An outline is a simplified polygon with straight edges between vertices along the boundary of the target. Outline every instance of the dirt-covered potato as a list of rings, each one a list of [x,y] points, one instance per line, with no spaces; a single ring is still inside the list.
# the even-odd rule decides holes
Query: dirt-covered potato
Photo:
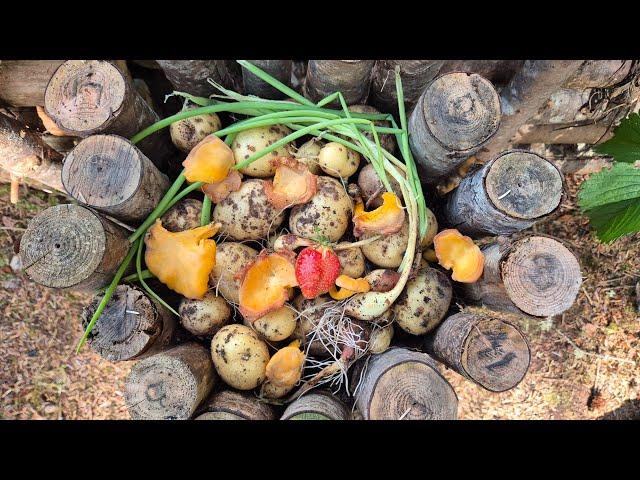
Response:
[[[390,345],[393,338],[394,331],[392,323],[380,328],[374,328],[371,333],[369,340],[369,351],[373,354],[378,354],[382,353],[388,349]]]
[[[358,278],[363,276],[365,271],[365,259],[360,247],[355,247],[342,250],[336,250],[335,253],[337,254],[341,267],[340,274],[346,275],[353,278]],[[341,242],[336,245],[339,246],[347,244],[350,242]]]
[[[425,235],[420,242],[420,247],[424,248],[428,247],[433,244],[433,239],[437,233],[438,229],[438,223],[436,218],[432,211],[428,207],[426,210],[428,222],[427,231]]]
[[[387,235],[373,242],[361,246],[361,250],[368,260],[377,266],[385,268],[395,268],[399,267],[401,263],[406,250],[408,246],[409,234],[409,230],[408,219],[405,219],[402,229],[395,234]],[[362,237],[364,239],[374,235],[368,234]]]
[[[309,140],[300,146],[294,155],[298,160],[304,163],[308,166],[311,173],[318,175],[322,174],[322,171],[319,165],[318,159],[321,148],[326,144],[321,140],[313,138],[314,139]]]
[[[289,228],[292,233],[307,238],[312,238],[322,236],[333,242],[337,242],[344,235],[352,216],[353,204],[351,199],[345,190],[341,182],[333,178],[320,176],[317,182],[318,190],[311,200],[305,204],[295,206],[291,211],[289,222]]]
[[[352,150],[337,142],[329,142],[321,148],[318,157],[318,161],[321,168],[326,174],[340,178],[347,179],[357,171],[360,163],[360,156],[358,152]]]
[[[268,147],[291,133],[291,130],[282,125],[273,125],[271,126],[259,127],[239,132],[232,143],[232,150],[237,164],[248,158],[255,153],[260,151]],[[266,155],[262,156],[245,168],[240,169],[240,172],[248,176],[265,178],[274,175],[275,169],[271,164],[270,160],[280,156],[291,156],[294,149],[292,145],[287,144]]]
[[[382,148],[392,154],[394,153],[396,142],[393,134],[377,134]],[[382,113],[373,107],[368,105],[354,105],[349,107],[349,111],[356,113],[375,114]],[[384,120],[375,120],[373,125],[380,127],[392,127],[391,122]],[[368,138],[373,142],[375,142],[373,135],[368,129],[363,131],[364,136]]]
[[[221,123],[220,119],[216,113],[210,113],[187,118],[171,124],[170,127],[170,134],[172,141],[177,148],[184,152],[189,152],[203,139],[207,136],[217,131],[221,128]],[[201,107],[197,106],[191,106],[186,110],[190,110]]]
[[[161,217],[163,227],[172,232],[178,232],[195,228],[200,227],[200,218],[202,207],[202,201],[195,199],[184,199],[178,202]]]
[[[283,386],[285,387],[278,386],[271,382],[267,380],[262,385],[260,391],[261,396],[271,399],[277,399],[283,397],[295,388],[295,386]]]
[[[443,319],[450,305],[452,297],[452,286],[447,276],[440,271],[432,268],[427,268],[418,272],[417,276],[409,281],[403,292],[392,307],[396,322],[405,331],[414,335],[423,335],[434,329]]]
[[[240,189],[231,193],[221,202],[215,206],[212,217],[213,221],[222,223],[221,232],[229,235],[232,239],[240,241],[265,239],[268,234],[278,228],[284,220],[284,213],[274,208],[267,199],[264,188],[264,181],[257,179],[250,179],[242,182]]]
[[[270,358],[267,344],[259,338],[258,334],[248,327],[238,324],[232,324],[221,328],[214,336],[211,343],[211,351],[214,367],[224,382],[234,388],[241,390],[249,390],[255,388],[265,380],[266,374],[266,366]]]
[[[224,242],[217,245],[216,254],[216,263],[210,275],[210,285],[215,292],[216,287],[219,293],[227,300],[234,303],[239,303],[239,294],[240,282],[233,277],[242,269],[253,261],[258,254],[256,250],[244,244],[233,242]]]
[[[368,209],[373,209],[382,205],[382,195],[386,190],[383,185],[372,164],[369,163],[361,169],[357,179],[357,184],[360,188],[364,202],[368,203]],[[402,200],[402,194],[400,186],[396,180],[389,174],[387,175],[391,188],[398,198]]]
[[[273,342],[284,340],[292,335],[297,325],[297,314],[290,306],[286,305],[255,320],[252,325],[255,330],[266,339]]]
[[[183,327],[194,335],[203,336],[213,335],[231,319],[232,312],[230,307],[223,297],[214,295],[216,293],[209,290],[201,300],[183,298],[180,303],[178,312],[180,315],[180,321]]]
[[[305,347],[306,352],[309,339],[308,334],[317,326],[325,310],[336,303],[328,295],[322,295],[313,299],[307,299],[301,294],[294,299],[292,303],[299,315],[299,318],[293,337],[299,340]],[[308,353],[314,356],[325,357],[329,356],[329,353],[317,336],[308,347]]]

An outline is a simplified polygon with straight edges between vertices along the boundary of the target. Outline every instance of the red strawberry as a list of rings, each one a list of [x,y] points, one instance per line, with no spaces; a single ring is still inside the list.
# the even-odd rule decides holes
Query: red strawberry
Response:
[[[322,294],[327,293],[334,284],[339,274],[341,267],[338,256],[329,248],[320,246],[305,247],[298,255],[295,264],[295,274],[303,295],[306,299],[312,299]]]

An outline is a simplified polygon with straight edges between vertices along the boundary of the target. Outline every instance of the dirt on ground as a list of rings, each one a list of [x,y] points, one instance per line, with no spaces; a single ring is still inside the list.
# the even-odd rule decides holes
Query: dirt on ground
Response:
[[[446,368],[444,373],[454,387],[459,398],[459,419],[621,419],[640,418],[640,315],[637,310],[635,289],[640,277],[640,235],[629,236],[609,245],[598,244],[589,228],[586,217],[580,215],[575,203],[575,195],[582,176],[567,176],[568,197],[556,216],[534,227],[535,231],[553,235],[565,241],[580,258],[584,279],[583,286],[573,307],[561,316],[540,320],[509,317],[527,333],[532,353],[531,369],[520,385],[508,392],[497,394],[486,391]],[[9,204],[9,185],[0,185],[0,419],[119,419],[128,418],[123,396],[124,380],[133,362],[113,363],[103,360],[86,347],[76,356],[74,348],[81,335],[80,312],[89,297],[82,294],[49,290],[28,280],[22,271],[17,254],[20,238],[30,218],[45,208],[65,199],[32,189],[21,188],[21,201],[16,205]]]

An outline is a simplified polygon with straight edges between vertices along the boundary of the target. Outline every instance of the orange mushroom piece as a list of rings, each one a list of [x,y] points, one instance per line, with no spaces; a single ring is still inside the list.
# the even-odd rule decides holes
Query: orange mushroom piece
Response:
[[[210,198],[213,203],[221,203],[230,193],[240,189],[242,178],[242,174],[236,170],[230,170],[227,176],[222,180],[218,182],[206,184],[202,186],[201,190]]]
[[[357,292],[344,288],[340,288],[340,290],[336,289],[335,285],[330,288],[329,293],[329,294],[333,299],[338,301],[341,300],[348,298],[356,294]]]
[[[275,174],[273,180],[264,181],[264,189],[268,200],[275,208],[282,209],[299,204],[303,204],[309,201],[317,192],[317,176],[311,173],[307,165],[293,158],[287,157],[279,157],[271,161],[272,165],[275,166]]]
[[[283,306],[291,294],[291,288],[298,285],[295,273],[293,253],[285,250],[269,253],[264,249],[253,262],[240,272],[237,276],[241,281],[239,292],[239,309],[244,318],[251,322]]]
[[[212,184],[224,180],[227,176],[232,166],[236,165],[232,150],[219,138],[214,133],[206,137],[197,144],[190,152],[182,164],[184,168],[184,175],[188,182],[202,182]]]
[[[434,238],[434,242],[435,254],[440,265],[446,269],[453,269],[452,280],[465,283],[472,283],[477,281],[481,276],[483,272],[484,262],[484,255],[479,248],[470,237],[462,235],[457,229],[445,229],[438,233]]]
[[[366,278],[361,278],[355,279],[346,275],[339,275],[335,282],[336,286],[340,287],[339,291],[333,285],[329,291],[331,297],[336,300],[341,300],[349,297],[357,293],[365,293],[371,290],[371,286]]]
[[[210,239],[220,229],[220,224],[211,224],[179,232],[170,232],[163,227],[159,218],[148,231],[144,239],[146,247],[145,262],[150,272],[171,289],[189,299],[202,299],[208,289],[209,276],[215,265],[216,255],[216,242]]]
[[[300,342],[296,339],[287,346],[280,349],[273,355],[267,364],[266,369],[266,376],[267,380],[277,387],[284,388],[291,388],[300,380],[305,360],[305,355],[299,348]]]
[[[393,192],[384,192],[382,195],[383,204],[372,211],[366,212],[362,200],[358,197],[354,210],[353,220],[354,224],[354,235],[358,237],[366,233],[381,234],[387,235],[397,233],[402,228],[405,217],[405,212],[398,197]]]

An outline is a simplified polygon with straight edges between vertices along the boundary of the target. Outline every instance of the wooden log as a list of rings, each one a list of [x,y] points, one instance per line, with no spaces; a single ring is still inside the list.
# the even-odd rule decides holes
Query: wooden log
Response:
[[[175,90],[189,93],[198,96],[207,96],[218,91],[206,80],[209,78],[227,88],[236,91],[240,91],[241,85],[241,77],[240,66],[233,60],[156,60],[175,89]]]
[[[321,390],[309,393],[297,399],[288,405],[280,420],[349,420],[351,417],[348,407],[342,402],[328,391]]]
[[[20,253],[26,274],[35,282],[48,287],[90,291],[103,287],[111,281],[118,267],[126,255],[130,245],[127,239],[127,232],[121,227],[90,210],[81,206],[72,204],[65,204],[49,207],[31,220],[21,240]]]
[[[444,61],[439,73],[441,75],[452,72],[460,72],[475,73],[487,79],[493,84],[497,86],[502,86],[507,84],[524,63],[524,60],[448,60]]]
[[[0,99],[11,106],[23,107],[44,106],[44,100],[45,90],[50,79],[54,72],[63,62],[63,60],[0,60]]]
[[[498,95],[490,82],[477,74],[457,73],[450,73],[434,79],[422,93],[408,121],[409,142],[421,175],[422,182],[428,185],[434,184],[441,179],[450,175],[468,158],[480,149],[496,132],[500,123],[500,105]]]
[[[135,364],[125,381],[125,401],[132,419],[152,420],[165,419],[187,419],[191,417],[202,402],[210,393],[217,379],[208,350],[195,342],[189,342],[144,359]]]
[[[125,284],[119,285],[100,316],[88,338],[88,343],[94,351],[107,360],[114,362],[145,358],[168,348],[172,341],[176,323],[173,314],[163,306],[148,296],[139,288]],[[85,329],[103,297],[104,293],[98,293],[84,309],[81,316],[83,329]]]
[[[517,386],[527,373],[530,363],[530,349],[524,336],[514,325],[498,318],[461,312],[448,317],[433,333],[425,339],[425,350],[435,358],[471,381],[492,392],[502,392]]]
[[[170,185],[168,178],[158,170],[154,164],[134,145],[125,138],[115,135],[94,135],[84,139],[66,156],[62,170],[62,181],[66,191],[80,203],[106,213],[125,222],[140,223],[147,217],[159,202]]]
[[[0,113],[0,166],[15,176],[30,178],[55,190],[65,191],[60,179],[62,155],[45,143],[37,133],[25,128],[20,122]]]
[[[439,372],[436,362],[427,354],[403,348],[394,347],[381,354],[370,356],[365,370],[363,362],[358,369],[353,369],[351,380],[353,386],[360,382],[355,398],[356,405],[365,420],[444,420],[457,418],[457,397],[452,387]]]
[[[472,236],[491,235],[506,235],[528,228],[557,209],[563,197],[563,176],[556,166],[544,158],[534,153],[521,150],[508,150],[499,156],[462,180],[459,186],[449,194],[444,212],[447,222],[461,232]]]
[[[86,137],[100,133],[110,133],[129,138],[150,125],[160,120],[159,116],[144,100],[137,91],[130,76],[113,62],[101,60],[70,60],[63,63],[56,71],[49,82],[45,94],[45,112],[55,122],[57,126],[71,136]],[[168,131],[165,129],[146,138],[136,145],[156,166],[162,168],[175,151],[170,141]]]
[[[348,105],[364,103],[368,96],[371,80],[371,75],[375,60],[309,60],[305,82],[303,90],[305,96],[315,102],[337,91],[341,91]],[[334,106],[339,106],[339,101],[328,104]]]
[[[395,113],[397,109],[397,100],[395,80],[395,67],[399,65],[406,111],[410,112],[425,88],[435,77],[445,61],[439,60],[377,60],[373,69],[372,75],[370,99],[372,104],[384,112]]]
[[[231,390],[225,390],[214,393],[205,403],[195,420],[275,420],[276,416],[272,406],[257,399],[253,393],[249,392],[242,392]]]
[[[575,124],[577,123],[559,124],[545,124],[541,125],[529,124],[523,125],[519,130],[513,142],[514,145],[520,145],[540,143],[551,144],[574,144],[583,143],[593,145],[602,143],[608,140],[613,136],[615,128],[615,123],[611,121],[602,121],[597,123]]]
[[[243,86],[243,90],[246,95],[254,95],[262,98],[271,99],[284,99],[286,95],[262,80],[254,74],[243,68],[242,70]],[[247,60],[252,64],[263,70],[273,77],[285,84],[291,87],[292,64],[292,60]]]
[[[622,81],[630,72],[633,64],[633,60],[585,60],[578,68],[570,78],[565,82],[564,88],[580,90],[595,88],[605,88],[610,87]]]
[[[582,279],[579,262],[575,255],[556,238],[538,235],[530,235],[516,240],[508,240],[503,238],[482,248],[485,258],[484,272],[481,278],[473,284],[463,284],[463,290],[466,297],[471,303],[484,305],[492,309],[531,315],[537,317],[544,317],[561,314],[572,306],[581,287]]]

